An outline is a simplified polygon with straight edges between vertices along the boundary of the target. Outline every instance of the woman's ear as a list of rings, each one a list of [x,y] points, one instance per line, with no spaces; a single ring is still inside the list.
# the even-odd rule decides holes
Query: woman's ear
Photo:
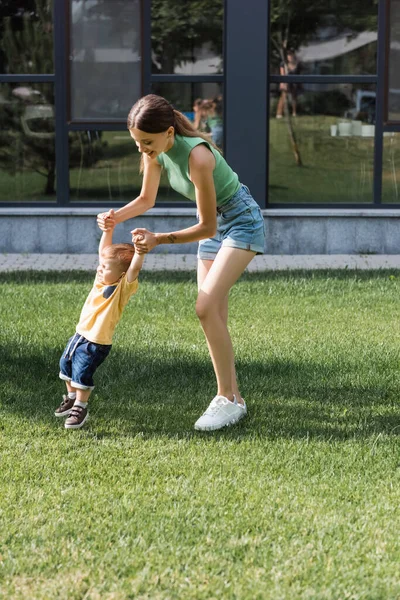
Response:
[[[175,130],[173,126],[170,126],[167,131],[167,137],[172,137],[175,132]]]

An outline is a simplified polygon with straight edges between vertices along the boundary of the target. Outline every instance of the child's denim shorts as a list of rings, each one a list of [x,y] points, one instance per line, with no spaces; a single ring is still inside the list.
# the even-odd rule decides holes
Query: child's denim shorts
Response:
[[[77,333],[70,338],[60,360],[60,371],[59,375],[60,379],[67,381],[75,388],[85,390],[94,389],[93,375],[98,367],[105,359],[108,355],[111,349],[112,345],[103,345],[91,342],[81,335]]]
[[[201,240],[198,247],[198,258],[206,260],[214,260],[221,246],[225,246],[252,251],[258,254],[263,254],[265,245],[265,235],[264,220],[260,208],[253,198],[248,188],[242,184],[238,191],[222,206],[217,207],[217,231],[215,237]]]

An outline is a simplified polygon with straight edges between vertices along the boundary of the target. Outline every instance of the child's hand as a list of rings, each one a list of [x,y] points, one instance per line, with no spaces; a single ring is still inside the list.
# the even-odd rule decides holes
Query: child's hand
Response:
[[[114,209],[110,209],[109,211],[105,213],[101,213],[97,215],[97,223],[100,229],[104,232],[113,230],[116,224],[114,213]]]
[[[153,233],[144,228],[137,228],[131,231],[132,236],[143,236],[141,240],[138,237],[135,245],[136,251],[140,254],[147,253],[151,251],[157,244],[157,239],[156,234]]]
[[[143,240],[144,238],[142,234],[134,234],[136,235],[132,235],[132,242],[136,245],[138,242]]]

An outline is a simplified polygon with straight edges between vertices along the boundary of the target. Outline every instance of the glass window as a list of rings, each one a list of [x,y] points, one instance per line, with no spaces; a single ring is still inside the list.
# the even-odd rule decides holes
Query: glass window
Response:
[[[389,79],[388,108],[388,115],[389,121],[400,121],[400,0],[391,0],[390,5],[390,38],[389,61]]]
[[[152,72],[170,74],[211,74],[222,73],[223,69],[222,49],[223,45],[223,0],[167,0],[152,0],[151,4],[152,42]]]
[[[0,25],[0,73],[7,74],[50,74],[54,73],[53,54],[52,0],[44,0],[38,1],[30,0],[25,2],[17,1],[1,2]]]
[[[158,94],[164,97],[172,103],[176,109],[180,111],[192,121],[199,130],[210,135],[216,145],[223,151],[224,126],[223,111],[223,107],[222,84],[216,83],[154,83],[152,86],[152,93]],[[166,175],[163,172],[161,182],[163,189],[157,200],[159,202],[176,200],[190,202],[185,198],[170,188]]]
[[[114,131],[86,130],[88,131],[69,132],[70,201],[104,201],[125,203],[130,201],[140,192],[142,177],[139,172],[140,166],[140,155],[128,131]]]
[[[55,144],[54,121],[54,92],[52,84],[9,84],[1,83],[0,88],[0,201],[24,201],[28,200],[43,201],[55,201]]]
[[[141,31],[141,0],[93,0],[87,1],[71,0],[70,80],[71,108],[71,120],[96,119],[100,120],[125,119],[132,105],[142,94]]]
[[[392,132],[384,132],[383,161],[382,188],[382,203],[400,203],[400,134]]]
[[[336,84],[328,85],[307,84],[286,86],[279,84],[271,92],[271,100],[269,162],[269,203],[340,203],[373,202],[373,164],[375,123],[375,88],[371,85]]]
[[[291,2],[282,2],[278,0],[271,0],[271,25],[270,38],[271,74],[283,74],[283,71],[307,74],[376,74],[377,25],[377,2],[358,0],[351,2],[340,0],[325,0],[313,3]],[[288,66],[287,53],[290,49],[294,55],[294,64]]]

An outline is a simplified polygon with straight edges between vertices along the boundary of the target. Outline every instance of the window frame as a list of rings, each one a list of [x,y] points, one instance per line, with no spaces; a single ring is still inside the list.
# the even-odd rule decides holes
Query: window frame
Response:
[[[384,132],[400,132],[400,122],[388,121],[388,85],[390,0],[378,0],[378,13],[377,71],[375,75],[291,75],[290,82],[307,83],[372,83],[376,85],[376,107],[373,202],[352,204],[342,203],[277,204],[268,201],[269,166],[269,99],[270,83],[288,82],[288,76],[269,75],[269,42],[270,0],[253,0],[251,10],[243,12],[243,0],[224,0],[223,63],[223,74],[201,75],[151,74],[151,0],[140,0],[142,17],[142,94],[150,93],[152,82],[200,83],[221,82],[224,102],[224,145],[226,158],[243,182],[248,185],[261,208],[272,209],[299,209],[303,208],[328,209],[363,208],[389,209],[400,208],[400,203],[382,204],[383,136]],[[126,131],[126,123],[124,119],[73,121],[69,119],[69,88],[70,0],[53,0],[54,74],[0,74],[0,83],[53,83],[55,90],[55,138],[57,191],[55,203],[29,201],[19,202],[2,202],[0,206],[25,208],[44,207],[94,207],[94,202],[70,202],[69,193],[68,135],[70,131],[100,130]],[[174,202],[155,206],[165,208],[194,206],[188,201]],[[110,202],[100,199],[95,204],[99,207],[110,207]],[[253,131],[265,132],[254,141]],[[248,111],[249,98],[257,98]],[[251,39],[251,44],[243,44],[242,39]],[[115,200],[112,206],[116,208],[122,204]],[[252,153],[245,150],[252,147]]]

